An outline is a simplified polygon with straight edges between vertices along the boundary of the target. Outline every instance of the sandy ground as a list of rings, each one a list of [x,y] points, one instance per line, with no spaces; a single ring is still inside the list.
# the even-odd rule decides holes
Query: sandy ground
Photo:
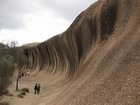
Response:
[[[19,85],[19,90],[23,88],[29,88],[29,93],[25,93],[27,94],[23,97],[25,98],[20,98],[16,95],[18,95],[22,92],[20,91],[16,91],[15,88],[16,84],[15,86],[15,81],[13,81],[13,83],[9,86],[8,91],[9,89],[9,93],[13,94],[13,96],[6,96],[4,95],[2,99],[1,98],[0,102],[8,102],[9,104],[10,105],[37,105],[35,104],[38,103],[40,104],[37,104],[38,105],[45,105],[45,103],[40,103],[37,101],[40,99],[40,98],[43,92],[43,87],[41,87],[41,91],[40,94],[34,94],[34,88],[35,82],[33,81],[28,81],[24,80],[28,78],[25,77],[21,79],[20,78]]]

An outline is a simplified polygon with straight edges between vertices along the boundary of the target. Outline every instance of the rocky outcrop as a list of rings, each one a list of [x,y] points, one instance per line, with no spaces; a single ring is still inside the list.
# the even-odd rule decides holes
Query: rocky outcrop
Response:
[[[69,87],[56,98],[47,104],[52,105],[101,105],[105,104],[110,105],[139,105],[140,87],[140,63],[140,24],[140,0],[99,0],[93,4],[79,15],[71,25],[66,31],[43,42],[36,46],[29,48],[25,48],[24,51],[25,55],[29,58],[30,65],[27,66],[32,70],[41,71],[46,71],[46,74],[51,74],[53,75],[58,73],[59,77],[63,77],[59,83],[63,82],[67,83],[70,81]],[[67,94],[67,96],[64,95]]]

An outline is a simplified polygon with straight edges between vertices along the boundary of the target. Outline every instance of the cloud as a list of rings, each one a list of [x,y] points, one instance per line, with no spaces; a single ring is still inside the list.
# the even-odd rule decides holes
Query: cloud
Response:
[[[87,8],[93,3],[98,0],[79,0],[81,1],[75,0],[38,0],[38,2],[46,8],[50,8],[51,9],[58,15],[60,15],[65,18],[69,20],[69,21],[73,21],[81,12]]]
[[[26,9],[29,9],[29,6],[27,6],[27,2],[26,4],[25,0],[0,0],[0,29],[16,29],[22,27],[24,24],[23,19],[24,15],[28,10]]]
[[[24,21],[24,16],[25,18],[28,13],[33,13],[31,12],[35,11],[35,8],[40,5],[40,7],[44,8],[45,9],[49,9],[53,11],[55,15],[60,16],[71,22],[84,10],[94,2],[97,0],[79,0],[81,1],[75,0],[0,0],[0,29],[17,29],[23,27],[25,25],[26,21]]]
[[[61,33],[65,31],[79,14],[84,10],[89,7],[92,3],[96,1],[97,0],[79,0],[81,1],[75,0],[0,0],[0,41],[7,40],[15,40],[19,42],[19,44],[23,44],[33,42],[40,42],[44,41],[53,36]]]

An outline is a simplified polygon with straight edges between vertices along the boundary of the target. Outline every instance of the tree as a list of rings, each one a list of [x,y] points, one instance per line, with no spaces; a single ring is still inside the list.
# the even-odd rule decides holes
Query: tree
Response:
[[[21,71],[24,66],[27,65],[27,56],[24,55],[23,50],[21,47],[16,47],[17,43],[16,41],[13,41],[9,44],[10,48],[10,53],[14,58],[16,66],[17,72],[16,86],[16,90],[18,91],[18,86],[19,80],[21,76],[20,76],[22,71]]]
[[[10,42],[12,43],[4,44],[0,43],[0,95],[4,93],[6,91],[7,87],[10,83],[11,82],[11,78],[16,68],[18,72],[20,72],[22,67],[26,65],[27,63],[27,58],[23,53],[23,49],[19,47],[16,47],[17,42],[15,41]],[[18,90],[18,86],[19,76],[18,74],[17,77],[16,90]]]
[[[0,94],[4,93],[8,90],[6,90],[8,85],[10,84],[13,71],[14,71],[14,66],[13,57],[8,55],[8,56],[1,57],[0,64]]]
[[[27,58],[23,53],[23,49],[19,48],[15,51],[17,51],[17,53],[15,57],[17,67],[16,65],[16,67],[18,70],[18,72],[16,84],[16,89],[18,92],[18,83],[21,76],[21,72],[23,71],[21,71],[24,66],[27,65]]]
[[[0,44],[0,95],[6,92],[8,90],[6,90],[8,85],[9,85],[11,81],[12,73],[13,73],[15,68],[13,67],[15,67],[14,64],[14,57],[10,55],[10,47],[1,43]]]

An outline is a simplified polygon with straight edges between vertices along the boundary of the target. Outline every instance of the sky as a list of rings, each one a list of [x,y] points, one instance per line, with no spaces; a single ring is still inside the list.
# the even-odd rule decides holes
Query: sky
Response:
[[[65,31],[72,23],[78,15],[92,4],[97,0],[49,0],[0,0],[0,42],[4,43],[8,43],[12,41],[17,41],[19,45],[36,42],[42,42],[48,39]]]

